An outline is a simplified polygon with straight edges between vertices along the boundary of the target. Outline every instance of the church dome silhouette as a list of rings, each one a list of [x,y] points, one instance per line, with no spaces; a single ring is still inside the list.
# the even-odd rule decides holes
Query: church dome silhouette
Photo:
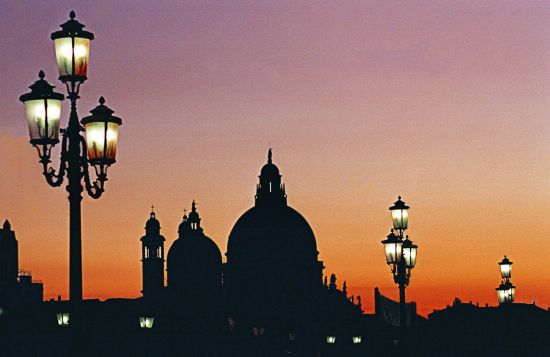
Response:
[[[277,166],[272,163],[271,148],[268,153],[268,163],[261,168],[260,183],[257,188],[256,205],[244,213],[236,222],[229,236],[227,254],[228,264],[249,264],[298,263],[310,263],[317,260],[318,255],[315,236],[310,226],[304,217],[295,210],[287,205],[285,190]]]
[[[158,220],[157,221],[155,213],[152,208],[152,210],[150,214],[150,218],[147,220],[145,228],[148,231],[160,231],[160,224]]]
[[[210,286],[214,287],[221,284],[221,270],[222,260],[221,253],[215,242],[205,235],[200,225],[200,218],[197,211],[195,202],[193,201],[192,206],[192,210],[188,217],[184,216],[183,220],[179,227],[179,237],[173,243],[168,252],[167,259],[168,287],[178,290],[192,290]]]

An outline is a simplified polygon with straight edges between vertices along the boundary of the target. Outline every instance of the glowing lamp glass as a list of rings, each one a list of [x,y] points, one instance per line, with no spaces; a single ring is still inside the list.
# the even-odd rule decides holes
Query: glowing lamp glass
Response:
[[[70,314],[67,312],[63,312],[61,313],[57,313],[56,317],[57,319],[58,326],[68,326],[69,324]]]
[[[504,258],[499,264],[502,278],[507,279],[511,278],[512,262],[505,256]]]
[[[401,196],[399,196],[398,199],[390,209],[392,215],[393,225],[395,229],[401,232],[407,229],[408,225],[408,211],[409,207],[401,200]]]
[[[353,336],[352,339],[353,344],[360,344],[362,339],[361,336]]]
[[[386,240],[382,241],[385,251],[386,260],[387,264],[393,264],[400,263],[402,258],[403,252],[402,247],[403,249],[403,243],[393,232],[388,235]]]
[[[116,152],[117,148],[119,124],[111,122],[91,122],[84,124],[86,135],[88,158],[91,164],[105,164],[110,165],[116,161]]]
[[[139,319],[140,323],[140,327],[144,329],[151,329],[153,326],[154,322],[154,318],[152,317],[140,317]]]
[[[497,294],[498,302],[501,304],[506,302],[506,290],[502,289],[497,289]]]
[[[30,142],[34,144],[55,144],[59,142],[59,131],[61,112],[61,100],[55,99],[32,99],[24,102],[25,109],[29,131],[30,138]]]
[[[91,40],[87,38],[75,37],[64,37],[55,39],[54,40],[55,51],[58,67],[60,79],[63,81],[74,79],[81,80],[86,78],[89,58]]]
[[[417,246],[412,243],[408,238],[404,241],[402,248],[403,252],[403,258],[405,263],[405,267],[413,269],[416,263],[417,250]]]
[[[336,337],[334,336],[326,336],[326,340],[327,344],[335,344],[336,340]]]

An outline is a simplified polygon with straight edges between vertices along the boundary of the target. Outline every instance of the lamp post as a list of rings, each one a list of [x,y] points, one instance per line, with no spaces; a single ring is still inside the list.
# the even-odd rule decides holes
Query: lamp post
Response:
[[[404,233],[408,226],[408,211],[409,207],[401,200],[401,196],[399,196],[397,201],[389,208],[392,214],[393,228],[387,238],[382,242],[384,246],[387,264],[390,265],[394,281],[399,287],[399,302],[400,326],[403,332],[406,327],[406,309],[405,290],[409,283],[412,270],[416,263],[417,250],[418,246],[411,241],[407,235],[404,239]]]
[[[498,263],[500,267],[501,276],[503,280],[502,280],[500,285],[496,288],[497,296],[499,304],[513,303],[515,298],[515,286],[510,282],[512,267],[512,263],[505,255],[502,261]]]
[[[93,33],[84,30],[84,25],[75,20],[75,12],[71,11],[69,20],[61,25],[62,29],[51,34],[51,38],[54,42],[56,56],[59,72],[59,79],[66,87],[71,106],[68,125],[65,129],[60,129],[61,101],[65,98],[62,94],[54,92],[54,86],[47,82],[43,70],[39,74],[39,80],[29,87],[31,92],[21,95],[19,99],[24,103],[26,112],[31,144],[37,149],[46,182],[53,187],[61,186],[66,175],[68,183],[65,189],[69,192],[70,220],[70,300],[75,302],[82,301],[81,209],[82,192],[84,188],[90,197],[98,199],[104,191],[104,185],[107,180],[107,168],[115,162],[118,133],[118,128],[122,123],[121,119],[113,116],[113,111],[104,105],[105,101],[101,96],[98,106],[91,111],[91,115],[79,122],[76,107],[80,86],[87,78],[88,61],[91,41],[94,37]],[[58,142],[61,133],[61,147],[60,164],[57,170],[51,167],[51,150]],[[89,171],[90,166],[94,167],[95,177],[93,183]],[[85,131],[85,136],[80,133]]]

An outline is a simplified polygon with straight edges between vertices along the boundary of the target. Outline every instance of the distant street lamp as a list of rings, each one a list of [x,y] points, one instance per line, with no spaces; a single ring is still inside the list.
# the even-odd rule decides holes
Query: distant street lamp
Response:
[[[384,246],[387,264],[391,266],[391,270],[395,283],[399,285],[399,299],[400,325],[403,330],[406,326],[406,309],[405,290],[409,283],[412,270],[416,264],[417,250],[418,246],[411,241],[407,235],[404,239],[403,235],[408,226],[408,211],[409,207],[401,200],[401,196],[399,196],[397,201],[389,208],[392,214],[393,228],[388,236],[382,243]],[[393,232],[396,231],[397,235]]]
[[[502,261],[498,263],[500,267],[501,276],[503,279],[500,285],[496,288],[497,296],[499,304],[513,303],[515,298],[515,286],[510,282],[512,267],[512,263],[505,255]]]
[[[146,329],[150,329],[153,328],[154,321],[154,317],[140,317],[139,320],[140,324],[140,328]]]
[[[65,327],[69,325],[70,314],[67,312],[63,312],[61,313],[57,313],[56,315],[58,326]]]
[[[69,20],[61,25],[62,29],[51,34],[54,43],[59,72],[59,80],[65,84],[71,105],[68,125],[66,129],[60,129],[61,105],[64,96],[53,91],[54,86],[47,82],[43,71],[39,71],[39,80],[29,87],[32,92],[20,95],[20,101],[24,102],[26,112],[31,144],[37,149],[43,169],[43,174],[48,184],[54,187],[61,186],[66,175],[68,181],[67,190],[69,194],[70,212],[70,301],[82,301],[81,211],[82,192],[84,187],[91,198],[98,199],[104,191],[104,184],[107,179],[107,168],[115,162],[118,134],[118,128],[122,122],[120,118],[113,116],[113,111],[104,105],[105,101],[101,96],[98,106],[91,111],[91,115],[85,118],[79,123],[76,107],[80,86],[86,80],[91,40],[95,37],[92,33],[84,30],[84,25],[75,20],[75,12],[71,11]],[[61,144],[60,166],[58,170],[51,168],[51,150],[59,141],[59,133],[62,133]],[[94,167],[96,179],[92,182],[89,172],[90,165]],[[80,132],[86,132],[84,137]]]

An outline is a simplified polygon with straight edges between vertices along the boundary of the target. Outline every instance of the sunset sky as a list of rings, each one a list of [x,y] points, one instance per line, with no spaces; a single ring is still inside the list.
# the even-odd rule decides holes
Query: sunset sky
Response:
[[[93,34],[88,76],[78,104],[80,118],[86,115],[101,95],[122,120],[117,163],[110,170],[105,194],[98,200],[83,198],[84,295],[88,298],[138,297],[141,289],[140,238],[153,203],[169,248],[185,209],[196,199],[205,232],[225,254],[229,232],[240,215],[254,203],[255,184],[269,147],[285,181],[289,205],[301,212],[313,228],[326,274],[337,273],[339,286],[345,279],[351,293],[362,295],[366,312],[373,312],[373,287],[395,300],[398,296],[380,242],[391,229],[389,207],[400,194],[411,207],[408,235],[419,245],[418,258],[407,294],[423,315],[451,303],[453,298],[494,305],[500,276],[497,264],[506,253],[514,263],[512,280],[516,287],[516,301],[550,306],[550,221],[547,217],[550,198],[550,1],[252,1],[206,0],[184,1],[0,1],[0,108],[0,220],[9,219],[18,238],[20,266],[44,282],[45,297],[68,297],[68,203],[66,190],[50,188],[44,181],[35,149],[30,146],[23,108],[18,99],[37,78],[40,68],[59,91],[65,91],[58,78],[51,33],[67,20],[71,9]],[[68,102],[64,101],[62,126],[67,124]]]

